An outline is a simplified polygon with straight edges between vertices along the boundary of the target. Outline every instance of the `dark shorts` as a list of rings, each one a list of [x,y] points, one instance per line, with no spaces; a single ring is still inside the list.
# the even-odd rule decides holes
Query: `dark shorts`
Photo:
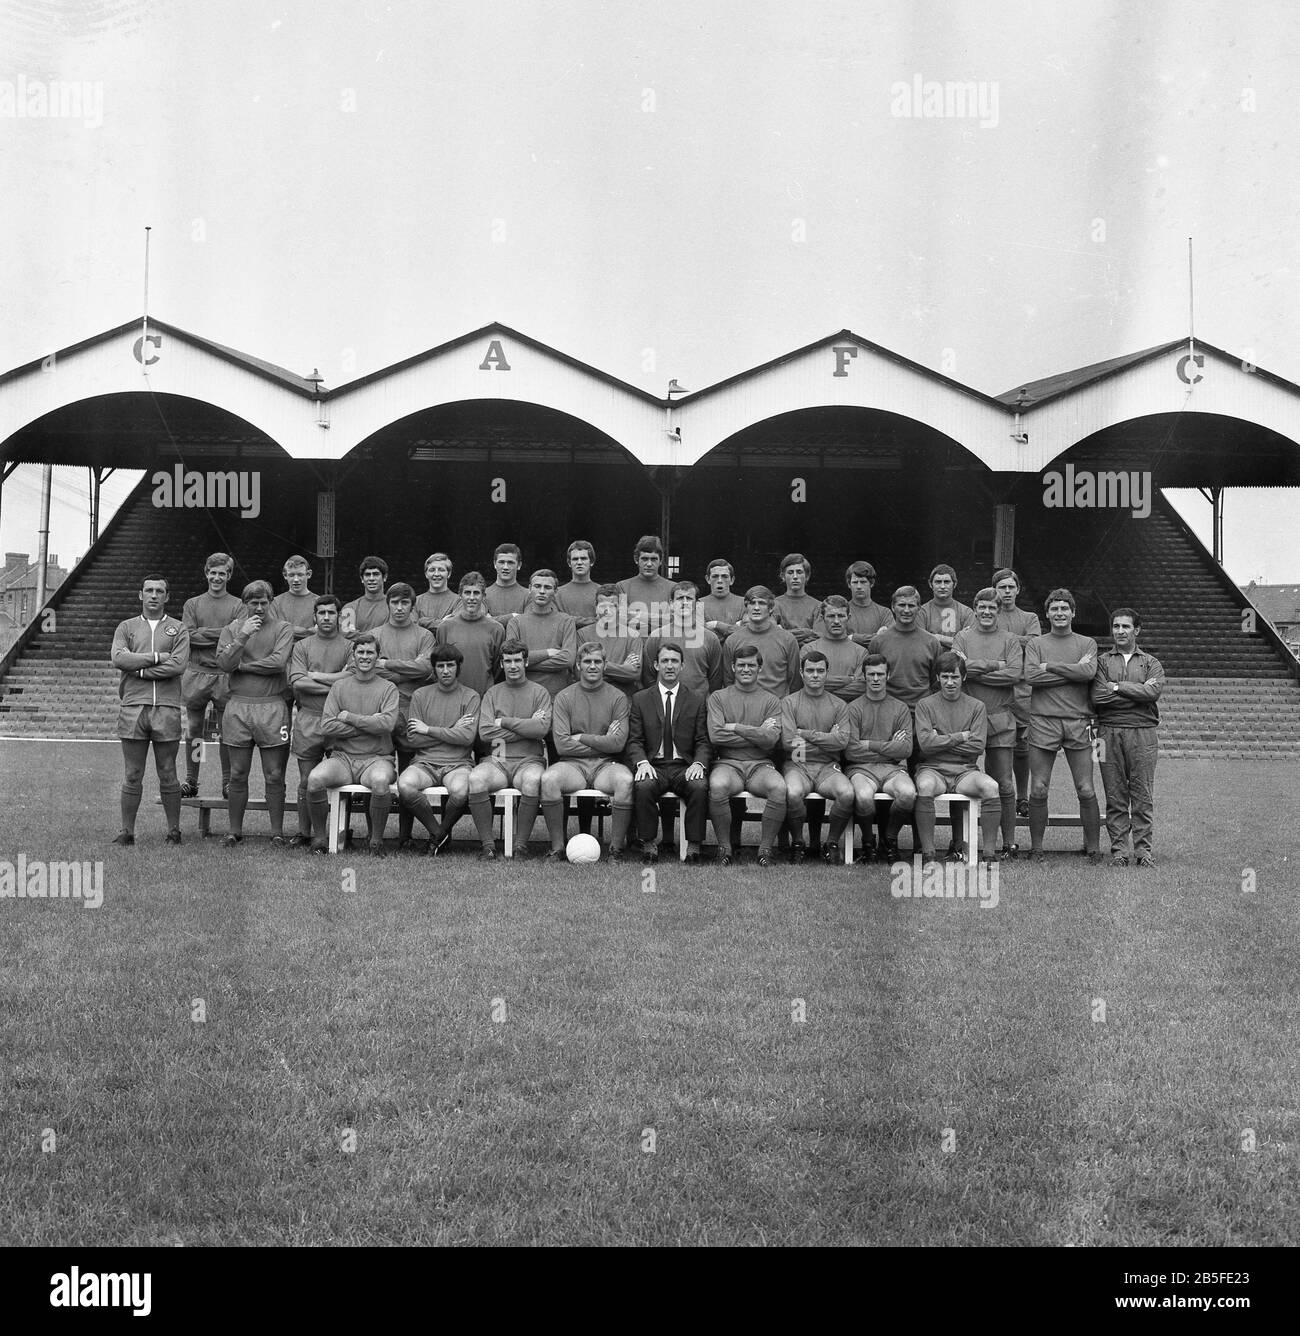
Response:
[[[539,775],[545,768],[545,759],[536,757],[530,757],[515,759],[488,757],[481,764],[493,766],[503,782],[496,787],[501,788],[519,788],[516,778],[524,767],[537,766]]]
[[[828,777],[833,784],[835,776],[843,778],[844,774],[839,765],[834,763],[822,763],[810,765],[798,762],[788,761],[783,768],[783,775],[788,780],[794,772],[798,772],[808,783],[808,792],[825,793],[820,784]]]
[[[299,760],[317,762],[323,759],[328,744],[321,730],[323,714],[319,711],[307,710],[299,706],[294,715],[292,729],[292,754]]]
[[[465,771],[467,776],[472,767],[465,761],[460,761],[441,766],[430,763],[414,762],[401,772],[405,774],[412,770],[417,772],[417,780],[422,788],[446,787],[446,778],[457,771]]]
[[[870,778],[875,787],[876,791],[883,791],[887,782],[895,777],[909,778],[907,770],[903,766],[886,764],[880,765],[857,764],[850,767],[847,773],[850,779],[858,775],[863,775]]]
[[[222,726],[222,740],[227,746],[242,747],[256,746],[270,748],[290,745],[289,712],[284,701],[278,697],[254,700],[231,698],[226,705]]]
[[[1029,745],[1054,752],[1062,748],[1069,750],[1083,750],[1092,747],[1088,730],[1089,720],[1085,718],[1063,718],[1035,715],[1030,720],[1028,735]]]
[[[725,768],[729,768],[740,776],[743,790],[748,790],[750,782],[754,775],[765,769],[776,770],[774,764],[769,760],[748,761],[744,760],[720,759],[714,762],[713,770],[717,771]]]
[[[174,706],[124,705],[119,708],[117,722],[117,735],[120,739],[161,743],[179,742],[181,738],[181,710]]]
[[[597,787],[596,781],[606,769],[612,766],[621,766],[621,763],[610,758],[577,758],[569,756],[560,756],[556,764],[570,766],[577,770],[583,777],[587,788]],[[616,777],[609,775],[605,777],[611,781]]]
[[[1017,738],[1017,721],[1012,711],[1008,710],[989,713],[987,717],[987,729],[986,748],[1010,748],[1014,746]]]
[[[984,773],[977,768],[971,767],[954,774],[950,774],[937,770],[932,767],[922,766],[917,769],[916,778],[919,784],[922,774],[929,774],[935,776],[945,786],[941,792],[950,794],[958,792],[957,785],[968,776]]]
[[[201,668],[187,667],[183,672],[181,686],[182,701],[187,709],[205,709],[210,700],[220,712],[229,700],[228,674]]]

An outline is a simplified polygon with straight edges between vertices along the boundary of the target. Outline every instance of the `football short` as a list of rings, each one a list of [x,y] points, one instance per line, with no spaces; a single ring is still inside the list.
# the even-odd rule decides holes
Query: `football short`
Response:
[[[278,697],[254,700],[232,697],[226,705],[222,726],[222,741],[229,746],[242,747],[254,746],[271,748],[290,745],[289,713],[284,701]]]
[[[1055,752],[1062,747],[1067,750],[1081,750],[1090,748],[1089,721],[1087,717],[1064,718],[1035,715],[1030,720],[1028,732],[1028,745]]]
[[[124,740],[141,740],[162,743],[179,742],[181,738],[181,710],[174,706],[125,705],[119,708],[117,722],[117,736]]]
[[[349,777],[345,782],[351,784],[369,784],[371,780],[370,772],[375,766],[383,767],[387,773],[388,784],[395,782],[396,774],[391,760],[388,756],[362,755],[351,755],[335,751],[330,758],[331,763],[340,763],[347,768]],[[377,773],[372,777],[376,780],[381,780],[381,775]]]
[[[833,763],[819,763],[810,765],[789,760],[783,767],[783,774],[788,780],[795,771],[803,776],[808,784],[808,792],[822,793],[821,784],[826,777],[844,777],[840,765]]]
[[[230,699],[228,674],[203,668],[187,667],[183,672],[181,686],[182,701],[187,709],[204,709],[211,700],[220,712]]]
[[[520,787],[516,779],[522,769],[528,766],[537,766],[539,773],[545,768],[545,762],[543,758],[531,756],[516,759],[488,757],[481,763],[493,767],[503,781],[499,787]]]
[[[748,790],[752,779],[756,774],[765,769],[775,771],[775,767],[770,760],[762,760],[754,761],[734,759],[717,759],[713,767],[714,771],[728,767],[740,776],[743,789]]]
[[[404,774],[411,770],[417,772],[417,779],[422,788],[446,787],[446,778],[457,771],[469,772],[472,766],[466,761],[457,761],[442,766],[431,763],[415,762],[405,768],[399,773]]]
[[[871,778],[877,792],[883,791],[887,782],[897,777],[908,778],[908,773],[905,767],[894,764],[856,764],[849,767],[847,774],[850,779],[860,774]]]
[[[923,765],[917,769],[916,778],[919,785],[922,774],[929,774],[939,780],[945,786],[940,792],[947,793],[956,793],[958,784],[968,776],[984,773],[977,768],[971,767],[952,774]]]
[[[589,759],[566,756],[561,756],[556,764],[571,766],[582,775],[584,780],[584,787],[591,788],[596,787],[595,781],[608,767],[621,764],[615,760],[605,757]]]
[[[987,717],[987,729],[986,748],[1009,748],[1015,745],[1017,734],[1017,722],[1013,713],[1008,710],[989,713]]]
[[[323,758],[328,745],[321,730],[322,712],[304,709],[300,705],[293,718],[292,733],[292,754],[299,759],[318,762]]]

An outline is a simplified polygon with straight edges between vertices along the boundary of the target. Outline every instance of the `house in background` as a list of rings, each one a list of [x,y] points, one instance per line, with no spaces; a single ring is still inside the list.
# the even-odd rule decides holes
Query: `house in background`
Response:
[[[0,572],[0,654],[6,651],[36,612],[36,600],[38,564],[29,560],[28,553],[5,553],[4,568]],[[59,565],[56,554],[47,559],[46,597],[63,583],[69,573]]]
[[[1241,588],[1245,595],[1274,627],[1293,653],[1300,658],[1300,584],[1258,584],[1253,581]]]

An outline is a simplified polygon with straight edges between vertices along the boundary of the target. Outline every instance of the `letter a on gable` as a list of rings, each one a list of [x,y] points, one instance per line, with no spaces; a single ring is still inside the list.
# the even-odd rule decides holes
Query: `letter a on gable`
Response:
[[[489,345],[483,361],[480,364],[478,369],[485,370],[510,371],[511,368],[507,360],[500,340],[493,339]]]

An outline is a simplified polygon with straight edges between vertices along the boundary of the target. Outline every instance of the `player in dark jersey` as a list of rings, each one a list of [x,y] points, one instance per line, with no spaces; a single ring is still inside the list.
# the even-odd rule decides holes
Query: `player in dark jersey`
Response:
[[[295,642],[313,635],[316,629],[314,617],[316,594],[307,587],[313,572],[306,559],[299,554],[287,559],[282,570],[288,588],[272,600],[271,609],[278,618],[293,625]]]
[[[234,571],[234,559],[224,552],[214,552],[206,559],[204,571],[208,586],[206,593],[190,599],[184,604],[181,620],[189,635],[190,661],[182,677],[181,692],[186,715],[188,738],[185,779],[180,790],[182,798],[197,796],[203,745],[204,722],[207,708],[211,702],[218,738],[223,797],[228,796],[231,761],[222,730],[224,710],[229,693],[228,677],[216,663],[216,649],[222,632],[243,610],[240,600],[228,591],[228,583]]]
[[[889,670],[888,693],[914,709],[918,701],[932,693],[935,664],[942,649],[937,638],[918,625],[919,595],[915,587],[904,585],[895,591],[891,604],[893,623],[877,632],[870,643],[869,652],[885,655]]]
[[[224,734],[232,756],[228,806],[229,832],[224,843],[230,847],[243,841],[242,827],[254,746],[259,750],[273,845],[288,844],[282,832],[285,800],[285,772],[290,746],[290,712],[286,701],[287,675],[294,642],[292,626],[271,613],[272,588],[267,581],[253,581],[244,588],[242,600],[246,612],[223,631],[217,649],[217,664],[230,675],[230,696],[225,713]]]
[[[629,622],[644,636],[658,630],[670,620],[670,607],[673,583],[658,573],[664,557],[662,540],[654,535],[643,535],[637,542],[633,555],[638,567],[638,574],[618,582],[626,600]]]
[[[582,634],[592,627],[597,617],[598,584],[591,577],[595,556],[593,544],[585,540],[575,540],[568,545],[566,560],[571,573],[571,580],[557,589],[555,603],[558,610],[573,617],[581,638],[586,639]]]
[[[166,843],[180,844],[181,794],[176,772],[176,758],[181,736],[181,679],[190,657],[189,632],[179,620],[164,613],[169,589],[162,575],[147,575],[142,582],[140,594],[141,614],[119,623],[112,642],[111,661],[120,674],[117,732],[123,753],[124,779],[120,795],[121,830],[112,843],[123,846],[135,845],[134,830],[143,791],[144,774],[151,745],[161,799],[168,828]]]
[[[455,824],[468,809],[470,776],[473,766],[473,747],[477,734],[481,698],[478,693],[457,681],[463,656],[455,645],[441,645],[434,649],[431,660],[436,682],[415,690],[408,709],[405,746],[412,759],[397,777],[399,800],[430,833],[426,853],[436,855],[449,844]],[[437,820],[424,789],[445,786],[448,795],[441,823]]]
[[[461,605],[461,600],[457,593],[449,587],[453,566],[451,558],[445,552],[438,551],[429,555],[423,567],[428,589],[416,598],[414,614],[420,626],[436,635],[437,630],[442,621],[456,614]]]
[[[974,622],[974,610],[952,597],[957,583],[956,571],[949,564],[939,564],[931,571],[929,581],[933,597],[918,610],[917,624],[939,640],[943,650],[950,650],[955,634]]]
[[[723,686],[723,647],[715,634],[706,627],[698,605],[698,589],[692,581],[681,581],[673,586],[670,621],[665,628],[646,639],[641,671],[641,682],[648,687],[655,681],[658,648],[668,640],[680,645],[685,656],[680,675],[681,685],[704,698]]]
[[[331,687],[345,676],[352,645],[338,630],[341,603],[337,596],[331,594],[317,596],[315,611],[316,634],[294,643],[287,680],[297,704],[293,720],[291,749],[299,768],[299,783],[297,793],[298,833],[290,843],[296,846],[309,846],[312,841],[312,816],[308,790],[308,779],[313,769],[324,759],[326,740],[321,730],[323,707]]]
[[[629,624],[623,592],[618,584],[604,584],[598,587],[595,621],[589,629],[590,634],[584,638],[600,643],[605,655],[605,680],[621,689],[631,699],[642,682],[645,640]]]
[[[340,615],[340,630],[345,637],[352,641],[361,633],[372,632],[388,620],[389,607],[385,593],[385,585],[388,575],[388,564],[383,558],[372,555],[364,558],[358,569],[364,592],[362,596],[345,604]]]
[[[495,582],[487,588],[485,602],[488,613],[504,625],[510,616],[523,611],[527,607],[529,595],[528,589],[518,583],[517,577],[521,562],[521,551],[515,543],[501,543],[494,551]]]
[[[1031,859],[1036,862],[1046,861],[1042,846],[1048,822],[1048,799],[1051,773],[1058,751],[1064,749],[1078,798],[1086,851],[1092,864],[1103,862],[1099,847],[1100,812],[1093,784],[1090,687],[1097,670],[1098,647],[1092,638],[1076,634],[1071,627],[1077,603],[1068,589],[1057,588],[1044,601],[1050,632],[1031,639],[1026,650],[1025,679],[1033,691],[1029,732],[1031,785],[1030,806]]]
[[[745,615],[740,626],[723,646],[723,680],[729,685],[736,681],[734,662],[739,646],[743,643],[759,649],[761,657],[758,686],[781,698],[798,689],[801,683],[799,668],[799,643],[790,632],[777,625],[772,616],[776,598],[767,586],[752,586],[745,594]]]
[[[1000,813],[997,782],[977,767],[987,739],[987,713],[983,703],[962,691],[967,669],[961,656],[950,651],[941,655],[936,666],[940,690],[918,703],[915,714],[918,742],[922,757],[915,774],[916,799],[915,816],[922,861],[934,861],[935,797],[950,793],[981,799],[980,825],[983,842],[981,862],[997,862],[1000,856],[996,843]],[[949,857],[962,856],[958,848]]]
[[[1003,568],[994,573],[993,582],[998,598],[998,624],[1000,628],[1017,636],[1023,653],[1030,639],[1042,633],[1040,621],[1035,613],[1018,608],[1016,603],[1021,587],[1019,578],[1014,570]],[[1028,726],[1031,706],[1032,690],[1022,678],[1014,690],[1013,709],[1017,722],[1013,764],[1018,817],[1027,817],[1029,813],[1029,757]]]
[[[476,571],[471,571],[461,578],[460,587],[461,608],[447,620],[439,624],[436,643],[456,645],[462,652],[464,659],[460,674],[460,681],[483,696],[495,681],[499,654],[506,637],[504,627],[487,613],[485,603],[486,582],[484,576]]]
[[[828,667],[825,687],[847,704],[857,699],[866,688],[863,667],[868,652],[849,635],[848,622],[849,614],[847,601],[841,595],[831,595],[823,602],[823,611],[817,622],[823,629],[821,634],[809,647],[817,650],[826,656]]]
[[[757,858],[759,867],[771,866],[773,848],[787,815],[787,787],[772,758],[781,735],[781,700],[759,684],[763,658],[758,646],[739,633],[727,643],[735,645],[732,660],[734,683],[711,695],[707,705],[709,739],[715,750],[715,762],[709,777],[709,810],[719,848],[719,865],[730,866],[734,858],[730,798],[745,791],[766,799]]]
[[[821,610],[821,601],[806,593],[806,585],[812,577],[811,563],[801,552],[785,554],[780,563],[779,573],[787,591],[776,597],[774,615],[778,622],[793,634],[802,648],[818,638],[818,632],[812,628]]]
[[[811,646],[803,651],[801,662],[802,688],[781,701],[783,747],[786,758],[782,773],[787,787],[787,825],[791,837],[790,855],[792,864],[804,861],[803,826],[807,816],[805,798],[814,791],[827,801],[831,813],[825,852],[826,861],[833,861],[844,830],[854,812],[854,788],[841,769],[842,752],[848,740],[847,705],[826,689],[828,662],[825,653]]]
[[[745,611],[744,598],[731,592],[735,577],[734,567],[725,558],[717,558],[710,562],[707,568],[706,580],[709,587],[709,594],[699,600],[699,609],[704,618],[705,627],[716,635],[723,643],[742,621]]]
[[[871,862],[876,847],[872,831],[876,823],[875,795],[882,792],[892,798],[887,824],[882,832],[878,852],[879,860],[890,864],[898,860],[897,837],[904,824],[912,817],[917,793],[906,767],[913,750],[913,717],[905,703],[887,694],[888,664],[882,653],[868,654],[863,666],[866,690],[847,710],[848,739],[845,750],[846,773],[854,789],[856,813],[863,832],[863,852],[859,862]]]
[[[1018,636],[998,626],[998,595],[992,586],[978,591],[974,602],[975,624],[956,633],[953,649],[966,661],[965,692],[984,703],[989,721],[984,763],[988,774],[998,785],[1001,816],[1002,854],[1011,858],[1015,854],[1016,801],[1012,762],[1015,742],[1014,689],[1023,678],[1023,653]]]
[[[628,745],[630,707],[627,695],[604,680],[604,653],[598,643],[587,641],[578,648],[579,680],[556,695],[553,705],[553,735],[558,759],[541,775],[541,804],[551,844],[548,860],[565,860],[565,796],[583,789],[595,789],[610,796],[612,816],[608,857],[611,862],[622,861],[632,814],[632,773],[621,759]]]
[[[530,600],[524,610],[511,616],[506,622],[506,639],[522,641],[529,649],[527,679],[545,686],[552,699],[570,684],[577,656],[578,642],[575,619],[568,614],[557,610],[554,602],[557,584],[556,573],[548,568],[532,572],[529,583]]]

